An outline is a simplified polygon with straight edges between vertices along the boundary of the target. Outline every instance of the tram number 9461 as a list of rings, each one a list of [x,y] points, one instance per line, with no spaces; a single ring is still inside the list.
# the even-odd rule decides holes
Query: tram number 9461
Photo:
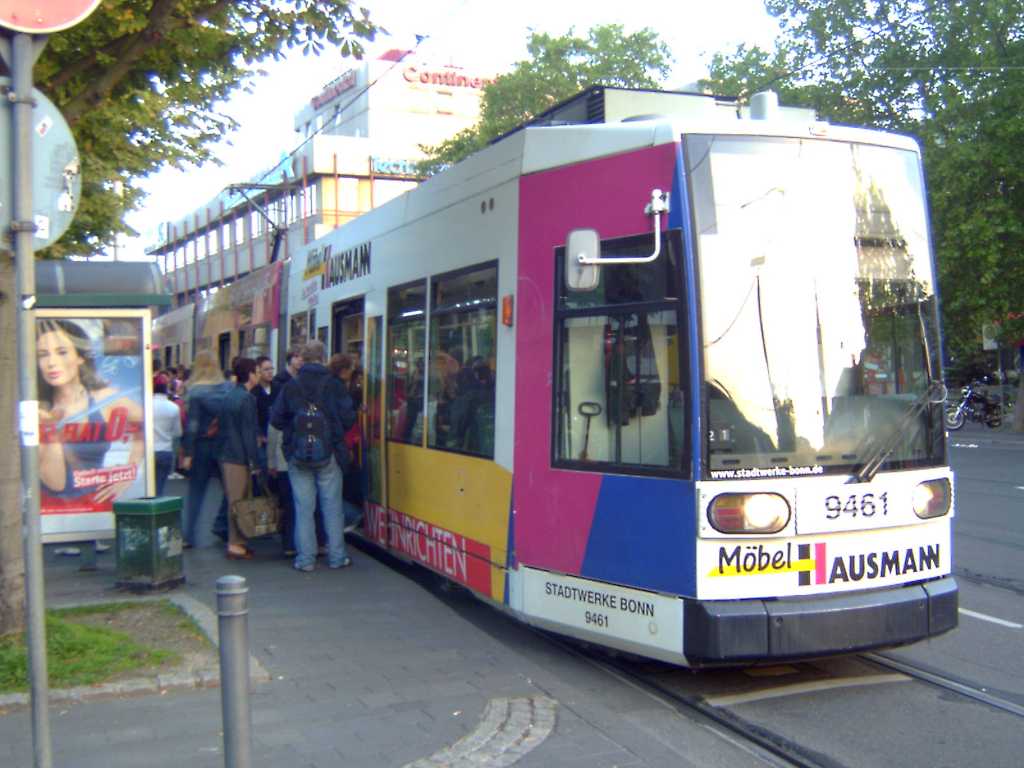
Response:
[[[609,625],[609,620],[608,615],[596,612],[586,611],[585,614],[585,620],[588,625],[593,625],[598,627],[607,628]]]
[[[877,494],[868,492],[861,494],[851,494],[847,496],[831,495],[825,497],[826,518],[832,520],[838,519],[842,515],[870,518],[876,515],[886,516],[888,512],[888,492]]]

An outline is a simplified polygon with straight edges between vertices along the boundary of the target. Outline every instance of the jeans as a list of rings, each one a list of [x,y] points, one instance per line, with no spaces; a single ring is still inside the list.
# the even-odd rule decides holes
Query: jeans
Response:
[[[361,524],[363,516],[363,506],[355,504],[347,500],[343,500],[344,520],[344,524],[346,528],[351,527],[357,527]]]
[[[301,468],[289,461],[289,475],[295,506],[295,532],[297,555],[294,564],[298,568],[314,565],[317,553],[317,547],[314,516],[318,497],[322,509],[327,540],[329,566],[336,567],[342,565],[347,556],[342,519],[342,473],[333,458],[326,467],[314,470]]]
[[[270,492],[277,497],[281,511],[281,519],[280,532],[282,551],[295,550],[294,524],[295,516],[294,502],[288,472],[278,471],[277,475],[268,477],[268,485]]]
[[[154,451],[155,466],[156,496],[162,496],[167,478],[170,473],[173,466],[174,458],[174,453],[171,451]]]
[[[278,497],[282,515],[280,531],[282,550],[286,552],[296,550],[295,527],[295,505],[288,471],[279,471],[276,477],[268,477],[268,489]],[[326,539],[324,528],[322,510],[317,502],[315,516],[316,539],[318,547],[324,546]]]
[[[225,495],[229,509],[235,502],[245,498],[251,484],[250,468],[246,465],[226,462],[221,462],[221,472]],[[227,527],[229,546],[236,549],[245,546],[246,540],[238,528],[234,515],[225,513],[225,523]]]
[[[191,468],[189,472],[187,493],[185,503],[185,515],[183,523],[183,537],[186,544],[196,545],[195,529],[201,510],[205,489],[212,477],[220,481],[220,471],[214,452],[213,441],[205,439],[197,439],[195,443]]]

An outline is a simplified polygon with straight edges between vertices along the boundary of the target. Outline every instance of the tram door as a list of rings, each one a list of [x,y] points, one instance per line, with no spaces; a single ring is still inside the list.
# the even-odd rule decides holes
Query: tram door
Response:
[[[363,323],[364,319],[363,298],[358,298],[332,304],[331,317],[330,346],[331,354],[342,353],[351,355],[357,360],[362,360],[363,348]]]
[[[374,509],[381,513],[387,508],[384,458],[386,454],[384,439],[384,358],[382,344],[383,316],[368,317],[366,325],[364,372],[364,409],[360,416],[364,438],[363,459],[366,472],[366,500],[364,506]],[[363,519],[376,521],[376,526],[366,533],[383,545],[387,540],[386,516],[366,514]]]
[[[230,332],[219,333],[218,340],[218,358],[221,370],[225,370],[228,368],[231,355],[231,336]]]

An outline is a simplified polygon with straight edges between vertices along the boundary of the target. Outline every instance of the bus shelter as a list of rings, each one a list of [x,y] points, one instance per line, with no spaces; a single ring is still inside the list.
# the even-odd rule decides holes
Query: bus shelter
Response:
[[[151,329],[153,308],[171,303],[156,264],[132,262],[37,261],[35,270],[37,298],[35,328],[40,431],[39,464],[42,543],[93,541],[115,537],[114,502],[154,496],[155,488],[152,416],[152,378]]]

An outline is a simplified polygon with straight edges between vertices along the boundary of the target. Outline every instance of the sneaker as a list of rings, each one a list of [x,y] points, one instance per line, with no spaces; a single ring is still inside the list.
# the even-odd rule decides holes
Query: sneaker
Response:
[[[298,571],[307,573],[315,571],[315,566],[311,564],[301,566],[296,564],[292,567]]]
[[[350,557],[346,557],[337,564],[329,564],[329,569],[341,569],[346,568],[352,566],[353,562]]]

